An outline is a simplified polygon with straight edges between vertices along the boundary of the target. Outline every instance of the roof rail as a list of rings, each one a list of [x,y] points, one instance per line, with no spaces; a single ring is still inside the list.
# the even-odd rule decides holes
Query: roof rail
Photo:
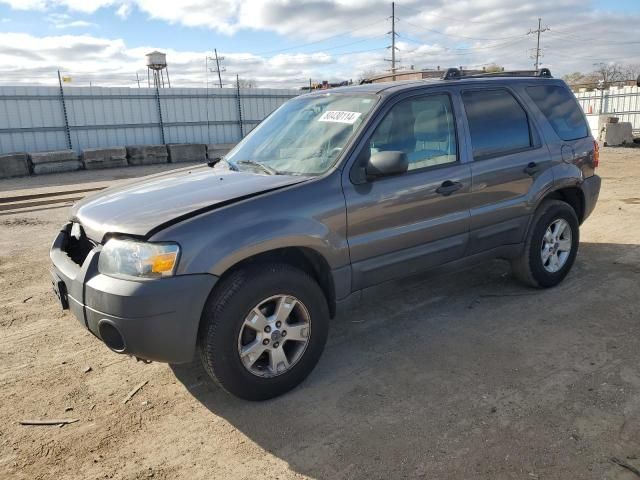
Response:
[[[476,78],[499,77],[532,77],[553,78],[549,68],[542,68],[538,70],[519,70],[511,71],[489,72],[467,74],[465,75],[464,71],[457,68],[448,68],[442,78],[445,80],[454,80],[466,78]]]

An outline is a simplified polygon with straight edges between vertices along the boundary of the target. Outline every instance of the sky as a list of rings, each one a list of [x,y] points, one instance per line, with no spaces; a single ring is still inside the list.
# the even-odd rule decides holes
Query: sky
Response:
[[[56,85],[58,69],[72,80],[71,86],[138,86],[136,73],[145,87],[147,76],[145,54],[156,49],[166,53],[172,87],[215,87],[217,79],[208,60],[215,48],[223,58],[223,84],[230,86],[236,75],[255,82],[258,87],[297,88],[309,82],[355,80],[373,72],[383,72],[390,68],[390,56],[391,2],[373,0],[0,0],[0,85]],[[598,62],[640,64],[640,0],[404,0],[395,2],[398,68],[431,68],[457,66],[476,68],[496,63],[510,69],[532,69],[536,35],[527,33],[537,28],[539,16],[546,31],[541,34],[542,62],[556,77],[575,71],[590,72]]]

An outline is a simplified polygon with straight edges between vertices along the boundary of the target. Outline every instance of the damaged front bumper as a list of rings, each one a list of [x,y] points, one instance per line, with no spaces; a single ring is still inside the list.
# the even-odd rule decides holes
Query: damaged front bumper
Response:
[[[194,355],[202,309],[218,278],[209,274],[182,275],[158,279],[120,279],[101,274],[98,270],[98,260],[102,246],[93,244],[77,247],[81,253],[72,250],[74,240],[70,239],[72,224],[68,223],[58,234],[51,247],[50,256],[53,264],[51,272],[53,287],[63,308],[67,307],[82,325],[116,352],[130,354],[142,359],[173,363],[182,363],[191,361]],[[90,242],[84,237],[83,242]]]

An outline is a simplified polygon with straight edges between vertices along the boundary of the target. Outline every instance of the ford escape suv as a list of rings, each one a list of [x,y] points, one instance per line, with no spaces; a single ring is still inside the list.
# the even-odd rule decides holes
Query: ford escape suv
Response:
[[[148,360],[176,363],[189,362],[197,352],[207,372],[226,390],[245,399],[260,400],[282,394],[300,383],[316,365],[327,339],[329,320],[348,301],[359,298],[371,286],[450,262],[500,257],[511,261],[515,277],[536,288],[552,287],[562,281],[573,265],[579,247],[579,226],[591,213],[599,195],[598,150],[574,96],[562,80],[553,79],[548,71],[469,75],[451,68],[442,79],[362,85],[302,95],[283,104],[220,161],[159,174],[108,189],[78,202],[51,247],[53,286],[64,309],[68,307],[81,323],[112,350]]]

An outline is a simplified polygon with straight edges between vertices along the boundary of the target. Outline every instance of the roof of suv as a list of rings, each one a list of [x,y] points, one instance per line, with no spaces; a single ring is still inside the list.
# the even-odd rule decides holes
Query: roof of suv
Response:
[[[499,83],[532,82],[557,83],[563,81],[552,77],[516,76],[506,76],[473,76],[463,77],[456,79],[433,79],[407,80],[391,82],[375,83],[333,88],[333,89],[314,92],[311,94],[340,93],[364,93],[388,95],[394,94],[400,91],[427,86],[437,86],[488,83]]]

